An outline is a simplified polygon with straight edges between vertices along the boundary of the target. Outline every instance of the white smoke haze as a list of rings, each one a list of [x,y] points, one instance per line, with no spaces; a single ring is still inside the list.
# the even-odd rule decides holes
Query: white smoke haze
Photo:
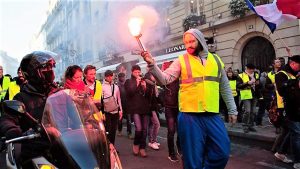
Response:
[[[133,8],[129,13],[129,17],[138,17],[143,19],[144,21],[144,27],[150,27],[150,28],[154,26],[158,23],[159,19],[159,14],[151,7],[143,5],[141,5]]]
[[[109,1],[107,7],[106,16],[103,20],[99,21],[103,25],[100,30],[94,30],[94,35],[95,41],[99,43],[99,47],[104,48],[104,51],[111,50],[111,52],[129,51],[135,49],[139,49],[138,45],[134,37],[130,33],[128,26],[128,22],[130,17],[141,17],[144,21],[141,32],[143,34],[141,40],[144,44],[150,41],[163,40],[164,38],[164,32],[159,30],[165,25],[166,19],[166,10],[168,6],[171,2],[170,0],[161,1],[149,0],[140,0],[138,1]],[[105,53],[102,54],[105,55]]]

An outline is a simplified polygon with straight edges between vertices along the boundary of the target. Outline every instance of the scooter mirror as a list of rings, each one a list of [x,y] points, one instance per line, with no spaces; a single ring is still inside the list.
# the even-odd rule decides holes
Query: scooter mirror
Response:
[[[26,113],[25,106],[22,102],[15,100],[5,100],[4,102],[3,100],[2,106],[3,114],[8,114],[16,116],[18,116],[22,114],[25,114]]]

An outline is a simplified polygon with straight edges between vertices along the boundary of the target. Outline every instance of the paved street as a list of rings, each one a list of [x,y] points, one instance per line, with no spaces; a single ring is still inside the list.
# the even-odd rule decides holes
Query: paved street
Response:
[[[153,150],[147,147],[148,158],[142,158],[137,156],[133,156],[131,149],[133,140],[131,140],[124,136],[117,136],[116,141],[116,146],[120,153],[120,156],[124,169],[181,169],[181,162],[174,163],[169,161],[167,157],[168,155],[167,147],[166,138],[167,131],[165,127],[161,127],[159,135],[159,140],[161,144],[159,151]],[[276,160],[271,152],[253,145],[244,145],[232,143],[231,152],[231,156],[228,164],[226,169],[292,169],[291,165],[285,164]],[[0,169],[3,169],[1,163],[5,162],[0,160]],[[125,131],[125,129],[122,130]]]
[[[161,144],[159,152],[148,148],[147,149],[148,157],[146,158],[137,157],[132,155],[132,149],[131,151],[133,141],[124,136],[118,137],[117,135],[116,142],[116,146],[120,152],[120,156],[124,169],[181,169],[181,162],[175,163],[169,161],[167,157],[168,153],[167,149],[166,136],[166,128],[162,127],[159,134],[160,135],[159,140]],[[292,169],[291,165],[287,165],[283,163],[276,160],[271,152],[254,146],[236,144],[232,143],[231,153],[231,157],[227,166],[226,169]]]

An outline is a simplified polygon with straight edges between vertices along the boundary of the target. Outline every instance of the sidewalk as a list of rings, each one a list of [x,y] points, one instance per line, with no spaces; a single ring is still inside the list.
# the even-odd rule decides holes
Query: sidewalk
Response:
[[[268,118],[265,116],[263,120],[263,125],[261,126],[254,126],[254,127],[257,131],[258,132],[254,132],[244,133],[242,123],[237,123],[232,126],[231,124],[225,123],[230,139],[235,142],[247,145],[255,146],[263,148],[270,150],[276,137],[275,128],[270,122],[269,124]],[[166,122],[164,113],[163,112],[160,116],[161,126],[167,127],[166,126]]]
[[[267,149],[267,150],[271,150],[271,148],[276,137],[275,128],[272,124],[264,123],[263,126],[254,126],[254,127],[257,131],[258,132],[254,132],[244,133],[242,123],[238,123],[233,126],[231,124],[225,123],[229,136],[231,140],[239,143],[249,145],[256,146]]]

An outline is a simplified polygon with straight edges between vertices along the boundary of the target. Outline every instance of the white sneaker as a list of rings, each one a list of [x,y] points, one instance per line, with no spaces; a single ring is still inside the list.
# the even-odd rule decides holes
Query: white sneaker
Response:
[[[155,150],[159,150],[158,144],[157,146],[155,143],[148,143],[148,146]]]
[[[287,156],[283,154],[279,154],[277,151],[274,155],[277,159],[285,163],[292,163],[293,161],[287,157]],[[300,168],[300,163],[299,166]]]
[[[160,146],[160,143],[156,142],[152,143],[155,144],[158,146]]]
[[[294,163],[293,168],[296,169],[300,169],[300,163]]]

